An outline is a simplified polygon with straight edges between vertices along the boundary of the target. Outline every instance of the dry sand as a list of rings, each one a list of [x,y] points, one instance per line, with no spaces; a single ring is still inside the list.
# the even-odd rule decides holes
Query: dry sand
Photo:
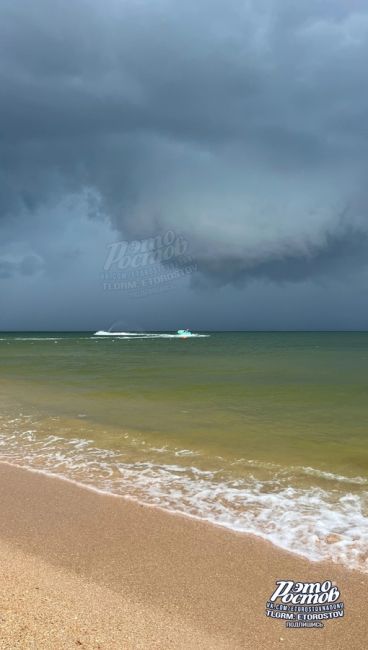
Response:
[[[53,650],[75,648],[112,650],[147,648],[209,649],[234,649],[271,650],[275,648],[319,648],[339,650],[362,650],[368,646],[368,623],[365,611],[368,593],[368,576],[326,563],[310,563],[300,557],[284,552],[253,536],[242,535],[184,517],[169,514],[122,499],[98,494],[70,483],[0,463],[0,649]],[[283,622],[265,618],[265,606],[277,579],[312,581],[332,580],[338,584],[346,609],[345,618],[326,622],[324,629],[286,629]]]

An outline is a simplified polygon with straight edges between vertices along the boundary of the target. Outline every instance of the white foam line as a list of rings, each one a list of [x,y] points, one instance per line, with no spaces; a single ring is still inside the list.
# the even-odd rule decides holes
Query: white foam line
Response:
[[[118,494],[107,489],[102,489],[92,485],[78,481],[64,475],[55,473],[48,470],[26,466],[0,459],[0,464],[15,468],[52,479],[63,481],[79,488],[102,496],[135,503],[150,509],[158,510],[167,514],[197,520],[195,521],[206,522],[212,526],[216,526],[230,530],[234,533],[241,534],[245,531],[239,531],[225,524],[212,521],[212,520],[175,509],[167,508],[159,505],[146,502],[141,500],[137,497],[130,495],[126,495]],[[262,538],[262,535],[258,535],[251,531],[248,533]],[[279,548],[276,543],[273,545]]]
[[[322,478],[328,480],[354,484],[361,485],[368,485],[368,479],[359,476],[353,477],[348,477],[317,469],[309,467],[291,467],[290,470],[295,470],[295,472],[299,471],[307,475],[314,476],[318,478]]]
[[[247,530],[239,529],[225,522],[214,521],[208,517],[204,517],[172,508],[169,508],[141,500],[137,497],[129,495],[123,495],[112,492],[106,489],[101,489],[89,484],[83,483],[63,475],[54,473],[50,471],[21,465],[0,459],[0,464],[15,468],[38,475],[68,483],[82,489],[102,496],[135,503],[146,508],[154,509],[169,515],[176,516],[193,520],[213,526],[227,529],[233,533],[242,535],[245,534],[260,538],[278,548],[300,557],[306,558],[310,562],[314,563],[326,561],[326,558],[316,559],[299,550],[291,550],[281,546],[262,533],[255,532],[252,530]]]
[[[14,337],[8,339],[10,341],[51,341],[68,340],[61,337],[56,338],[42,337],[21,337],[23,338],[17,337],[12,338]],[[7,340],[6,339],[2,339],[5,340]]]
[[[249,530],[232,525],[228,522],[216,521],[207,516],[201,516],[173,508],[169,508],[161,505],[149,503],[131,495],[125,495],[117,494],[106,489],[102,489],[70,478],[64,475],[58,474],[42,469],[38,469],[9,462],[1,459],[0,463],[52,479],[60,480],[75,486],[81,489],[86,490],[104,497],[119,499],[124,501],[136,503],[146,508],[151,508],[172,516],[176,516],[193,520],[212,526],[224,528],[234,534],[251,535],[272,544],[276,548],[281,549],[285,552],[307,559],[309,562],[314,563],[330,561],[333,558],[325,557],[316,558],[298,548],[291,548],[283,546],[277,541],[276,541],[260,531]],[[346,566],[350,570],[356,570],[361,573],[367,573],[361,568]]]
[[[311,468],[288,468],[253,460],[239,459],[248,472],[234,478],[230,464],[223,463],[209,472],[194,466],[178,464],[180,457],[193,456],[192,451],[187,449],[167,449],[168,458],[162,463],[144,458],[138,441],[131,440],[129,447],[120,451],[99,449],[86,439],[50,437],[38,440],[31,429],[0,436],[1,459],[9,464],[63,479],[98,492],[126,498],[170,512],[189,516],[238,532],[252,534],[267,540],[280,547],[314,561],[328,559],[352,568],[363,570],[364,554],[368,549],[368,520],[365,514],[367,494],[362,492],[360,480],[354,494],[346,494],[338,485],[326,491],[316,484],[298,487],[295,483],[295,470],[320,477],[318,471]],[[260,480],[255,477],[252,468],[265,470],[268,474]],[[350,479],[324,472],[328,478]],[[133,448],[135,460],[129,454]]]
[[[209,513],[202,510],[200,513],[188,512],[186,503],[185,492],[175,496],[184,497],[178,509],[177,504],[162,502],[165,498],[165,494],[160,494],[156,496],[152,495],[155,499],[162,500],[153,503],[146,500],[150,493],[150,487],[143,500],[136,495],[126,494],[118,494],[107,488],[99,488],[91,484],[82,482],[59,473],[53,472],[43,468],[41,469],[22,465],[16,462],[11,462],[4,460],[0,460],[6,464],[31,471],[48,476],[52,478],[58,478],[76,485],[103,495],[108,495],[116,497],[123,498],[151,507],[157,507],[163,511],[190,517],[199,520],[205,521],[213,525],[217,525],[235,532],[242,533],[252,534],[270,542],[278,547],[306,558],[311,561],[316,561],[331,560],[341,562],[352,569],[357,569],[364,572],[364,567],[357,565],[356,561],[353,562],[354,552],[349,561],[344,551],[340,549],[342,553],[336,560],[331,553],[326,554],[326,547],[324,553],[316,556],[316,548],[301,545],[297,546],[288,537],[288,531],[292,522],[285,521],[286,525],[285,527],[286,537],[280,536],[280,531],[278,530],[263,532],[259,527],[258,520],[254,525],[253,514],[248,508],[248,513],[252,526],[249,526],[244,519],[239,523],[235,520],[224,519],[220,512],[214,513]],[[271,510],[275,507],[276,517],[279,504],[271,505],[278,499],[277,495],[268,494],[263,496],[266,500],[264,513]],[[251,506],[256,494],[250,494],[242,506]],[[197,508],[199,504],[205,505],[206,501],[202,503],[201,498],[206,500],[206,494],[203,490],[199,492],[200,499]],[[208,488],[212,498],[216,499],[216,490],[209,485]],[[306,498],[311,506],[314,500],[318,500],[318,496],[314,497],[312,494]],[[321,527],[324,535],[329,534],[332,530]],[[290,490],[289,499],[292,503],[294,496],[293,490]],[[309,523],[314,529],[317,522],[310,520]],[[217,490],[221,499],[222,488],[220,485]],[[162,467],[166,474],[170,473],[168,467]],[[145,470],[139,472],[141,478],[144,476]],[[282,517],[287,519],[288,515],[284,513]],[[226,512],[226,504],[225,506],[225,513],[226,517],[230,514]],[[325,524],[329,525],[328,516]],[[138,485],[136,489],[142,488],[142,485]],[[150,465],[142,462],[142,466]],[[328,552],[333,549],[327,547]],[[64,462],[63,457],[60,462]],[[156,477],[157,481],[161,477]],[[231,502],[231,496],[228,497]],[[242,513],[245,515],[247,511]],[[172,466],[171,470],[175,469]],[[302,499],[301,504],[304,504]]]
[[[247,467],[253,467],[263,469],[272,470],[277,476],[282,475],[290,475],[303,474],[305,475],[332,481],[362,485],[368,485],[368,479],[360,476],[350,477],[329,472],[306,466],[294,466],[286,467],[273,463],[262,461],[240,458],[230,464],[235,465],[243,465]]]

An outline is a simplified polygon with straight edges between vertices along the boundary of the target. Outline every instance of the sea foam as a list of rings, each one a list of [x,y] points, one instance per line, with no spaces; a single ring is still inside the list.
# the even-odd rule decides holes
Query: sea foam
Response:
[[[219,458],[205,459],[197,452],[187,449],[150,446],[125,434],[124,439],[128,445],[125,450],[102,449],[94,445],[92,440],[51,435],[41,438],[27,417],[20,417],[8,422],[0,438],[0,460],[62,477],[108,493],[133,498],[143,503],[194,517],[241,532],[255,534],[283,548],[313,560],[327,559],[368,573],[368,492],[362,488],[367,484],[366,478],[342,476],[309,467],[286,467],[251,459],[241,459],[231,462]]]

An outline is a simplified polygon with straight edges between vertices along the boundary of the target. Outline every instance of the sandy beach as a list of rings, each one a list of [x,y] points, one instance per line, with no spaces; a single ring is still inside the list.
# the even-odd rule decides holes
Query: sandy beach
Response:
[[[0,623],[0,648],[67,649],[77,647],[92,649],[153,648],[307,648],[313,647],[359,650],[364,647],[367,631],[365,604],[368,593],[368,576],[326,563],[311,563],[298,556],[284,552],[257,537],[240,534],[185,517],[171,514],[124,499],[100,494],[65,481],[0,463],[0,554],[1,562]],[[277,579],[312,581],[333,580],[338,586],[346,609],[344,618],[326,622],[324,629],[287,629],[282,621],[265,618],[265,607]]]

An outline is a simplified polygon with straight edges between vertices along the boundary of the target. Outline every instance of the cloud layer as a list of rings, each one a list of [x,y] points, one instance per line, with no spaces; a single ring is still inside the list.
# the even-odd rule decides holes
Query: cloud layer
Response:
[[[146,0],[81,0],[77,3],[45,0],[3,0],[0,9],[0,188],[0,282],[9,282],[17,275],[33,276],[36,286],[42,274],[64,274],[65,259],[87,277],[98,246],[118,238],[144,238],[172,228],[186,236],[200,268],[192,287],[232,285],[241,287],[253,280],[290,283],[351,276],[365,269],[368,245],[367,198],[366,192],[368,161],[367,131],[368,91],[365,68],[368,57],[368,8],[364,2],[251,0],[202,1]],[[65,288],[71,282],[65,271]],[[82,230],[84,241],[77,241]]]

